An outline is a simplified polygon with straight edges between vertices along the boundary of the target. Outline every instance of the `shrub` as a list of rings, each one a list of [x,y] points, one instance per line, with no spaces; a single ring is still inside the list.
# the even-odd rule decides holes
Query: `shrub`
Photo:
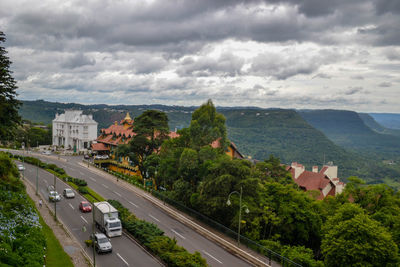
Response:
[[[87,188],[88,187],[80,186],[79,185],[78,190],[81,194],[88,194],[89,192]]]
[[[79,186],[87,186],[87,182],[84,180],[77,178],[72,178],[72,182]]]
[[[90,187],[86,187],[88,191],[89,194],[95,199],[100,202],[103,201],[105,201],[105,199],[100,195],[92,189]]]

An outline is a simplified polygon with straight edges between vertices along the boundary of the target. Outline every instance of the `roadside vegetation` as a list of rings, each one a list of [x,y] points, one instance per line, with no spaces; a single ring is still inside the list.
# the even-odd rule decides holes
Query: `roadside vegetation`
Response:
[[[44,266],[45,262],[47,266],[73,266],[71,260],[60,245],[50,228],[43,221],[37,211],[33,202],[27,195],[25,191],[25,187],[19,179],[19,173],[11,160],[5,152],[0,152],[0,255],[1,266]]]

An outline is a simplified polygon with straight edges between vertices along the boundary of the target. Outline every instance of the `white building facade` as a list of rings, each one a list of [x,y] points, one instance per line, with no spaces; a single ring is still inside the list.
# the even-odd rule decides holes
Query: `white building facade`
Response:
[[[75,151],[83,151],[90,148],[91,144],[97,137],[97,131],[98,123],[94,121],[92,115],[83,115],[81,110],[66,110],[64,114],[56,114],[55,118],[52,122],[52,130],[53,128],[52,136],[53,140],[52,142],[53,146],[62,147],[66,149],[72,149]]]

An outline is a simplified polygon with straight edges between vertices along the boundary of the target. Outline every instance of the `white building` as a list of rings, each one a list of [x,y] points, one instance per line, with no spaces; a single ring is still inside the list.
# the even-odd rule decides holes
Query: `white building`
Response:
[[[52,135],[53,139],[53,146],[62,146],[67,149],[73,149],[77,151],[81,151],[90,148],[92,141],[96,140],[97,136],[97,129],[98,123],[94,121],[92,115],[83,115],[81,110],[66,110],[64,114],[56,114],[55,118],[52,122],[52,127],[53,131]]]

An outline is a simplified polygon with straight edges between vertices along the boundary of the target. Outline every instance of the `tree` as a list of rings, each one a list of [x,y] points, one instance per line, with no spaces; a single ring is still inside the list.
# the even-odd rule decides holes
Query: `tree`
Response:
[[[202,146],[209,145],[215,140],[219,140],[220,146],[223,152],[227,146],[226,128],[225,124],[226,118],[221,114],[216,112],[216,109],[211,100],[208,100],[206,104],[204,104],[194,111],[189,129],[190,133],[191,141],[193,149],[194,148],[200,149]]]
[[[130,160],[138,167],[143,178],[147,178],[148,174],[145,163],[147,158],[154,152],[158,151],[163,141],[167,139],[169,131],[168,124],[168,116],[163,112],[152,110],[147,110],[136,118],[133,130],[136,134],[131,140],[128,145],[129,146],[123,145],[118,146],[116,154],[119,156],[129,156]]]
[[[325,264],[328,266],[398,266],[398,248],[391,236],[383,226],[378,222],[372,219],[366,214],[362,208],[355,204],[347,203],[342,206],[333,217],[329,218],[323,228],[323,238],[321,247],[323,255],[325,256]]]
[[[17,89],[16,82],[12,76],[12,72],[10,69],[11,62],[8,57],[5,48],[1,46],[1,43],[5,42],[6,39],[4,33],[0,31],[0,139],[10,138],[8,137],[12,129],[16,127],[19,123],[20,125],[21,119],[18,113],[18,109],[21,104],[16,98],[17,95],[16,90]]]

